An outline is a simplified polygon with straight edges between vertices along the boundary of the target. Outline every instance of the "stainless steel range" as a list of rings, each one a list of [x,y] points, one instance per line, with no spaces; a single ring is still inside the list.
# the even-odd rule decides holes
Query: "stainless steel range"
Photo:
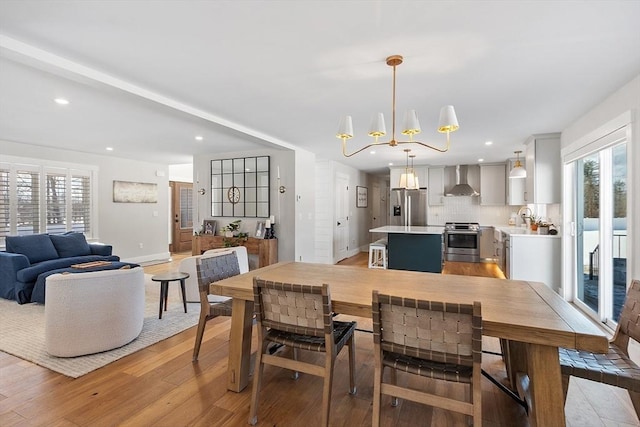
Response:
[[[449,222],[445,223],[444,240],[445,245],[444,256],[445,261],[480,262],[480,228],[478,223],[462,223]]]

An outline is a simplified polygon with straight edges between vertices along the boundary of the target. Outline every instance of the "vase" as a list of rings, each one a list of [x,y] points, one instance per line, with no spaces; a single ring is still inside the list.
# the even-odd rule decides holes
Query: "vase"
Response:
[[[233,232],[231,231],[225,231],[225,237],[229,238],[233,237]]]

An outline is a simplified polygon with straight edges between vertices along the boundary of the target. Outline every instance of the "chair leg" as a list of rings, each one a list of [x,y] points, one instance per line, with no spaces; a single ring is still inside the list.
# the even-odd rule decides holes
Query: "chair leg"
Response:
[[[381,386],[384,368],[376,359],[376,363],[374,369],[374,383],[373,398],[372,421],[372,427],[379,427],[380,423],[381,399]]]
[[[390,372],[390,383],[393,385],[397,385],[397,370],[391,367]],[[398,399],[396,396],[392,396],[391,405],[392,407],[396,407],[398,404]]]
[[[564,375],[563,373],[562,378],[562,383],[563,395],[565,403],[566,403],[567,396],[568,392],[570,377],[569,375]]]
[[[198,360],[199,353],[204,332],[207,320],[206,315],[202,312],[201,312],[196,335],[192,361],[194,362]]]
[[[298,348],[294,347],[293,348],[293,359],[297,361],[298,359]],[[298,380],[299,378],[299,373],[298,371],[294,371],[291,378],[295,380]]]
[[[478,377],[474,378],[474,382],[470,386],[472,389],[473,416],[473,426],[481,427],[482,423],[482,404],[481,397],[482,393],[481,384],[481,375],[478,375]]]
[[[637,416],[640,421],[640,393],[638,392],[634,392],[630,390],[628,390],[629,395],[635,410]]]
[[[355,380],[356,373],[355,356],[355,335],[352,335],[347,344],[348,346],[349,365],[350,379],[350,389],[349,394],[355,395],[357,391]]]
[[[261,349],[257,352],[256,356],[253,381],[251,402],[250,409],[250,413],[248,423],[251,425],[256,425],[257,421],[257,415],[259,403],[259,395],[263,373],[264,364],[262,363],[262,359],[263,355],[267,350],[267,342],[265,342],[261,345]]]
[[[331,353],[327,351],[325,362],[325,373],[323,391],[323,397],[322,406],[323,410],[322,417],[322,426],[328,427],[329,423],[330,410],[331,400],[331,395],[333,375],[333,371],[335,359]]]

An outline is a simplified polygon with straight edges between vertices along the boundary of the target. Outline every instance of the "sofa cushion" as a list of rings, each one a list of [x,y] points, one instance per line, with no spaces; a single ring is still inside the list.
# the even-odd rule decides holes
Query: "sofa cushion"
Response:
[[[119,261],[119,256],[107,256],[89,255],[86,256],[62,258],[44,261],[23,269],[19,270],[16,274],[18,281],[26,283],[33,282],[37,279],[38,275],[44,272],[56,269],[65,268],[69,267],[74,264],[78,264],[96,261]]]
[[[91,250],[83,233],[72,232],[71,233],[59,234],[53,234],[49,236],[60,258],[64,258],[78,256],[91,255]]]
[[[33,235],[13,236],[6,236],[5,240],[7,252],[22,254],[26,256],[32,264],[47,260],[59,258],[58,253],[51,240],[49,235],[45,234],[37,234]]]

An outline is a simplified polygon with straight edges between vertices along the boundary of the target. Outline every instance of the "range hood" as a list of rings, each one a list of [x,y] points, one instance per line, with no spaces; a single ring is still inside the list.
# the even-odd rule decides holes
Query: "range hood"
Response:
[[[446,193],[446,196],[458,197],[463,196],[479,196],[479,193],[472,188],[467,182],[467,165],[457,165],[456,168],[456,184],[451,190]]]

